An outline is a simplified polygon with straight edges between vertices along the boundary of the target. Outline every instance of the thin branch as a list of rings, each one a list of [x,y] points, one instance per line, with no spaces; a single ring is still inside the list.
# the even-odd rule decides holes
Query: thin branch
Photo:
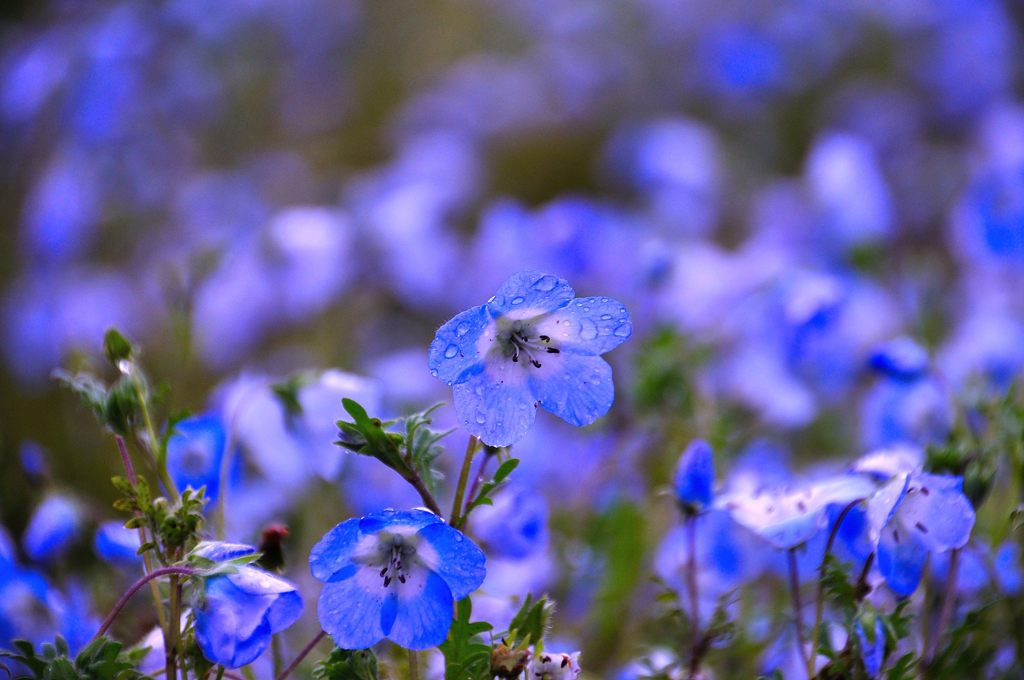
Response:
[[[462,515],[464,495],[470,472],[472,460],[480,441],[477,436],[471,435],[468,440],[463,462],[455,493],[451,514],[449,520],[452,527],[460,528],[464,518]]]
[[[287,667],[277,676],[276,680],[284,680],[303,660],[327,634],[322,629],[299,653]]]
[[[148,583],[159,577],[169,575],[195,575],[199,570],[190,567],[170,566],[157,569],[145,575],[133,584],[118,600],[99,628],[93,639],[94,640],[103,635],[110,627],[117,616],[134,594]]]

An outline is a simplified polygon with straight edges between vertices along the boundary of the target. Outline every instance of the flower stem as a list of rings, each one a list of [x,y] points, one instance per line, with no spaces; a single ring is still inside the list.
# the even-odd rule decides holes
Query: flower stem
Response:
[[[277,634],[272,634],[271,639],[272,663],[272,670],[275,677],[281,673],[283,664],[280,636]]]
[[[157,436],[149,410],[147,389],[144,391],[137,367],[133,367],[130,372],[133,388],[139,403],[146,431],[149,447],[153,454],[155,459],[157,473],[171,498],[177,500],[178,492],[176,486],[167,469],[167,455],[166,448],[161,445],[161,441]]]
[[[803,608],[800,593],[796,549],[791,547],[788,551],[789,581],[791,598],[794,610],[796,634],[801,653],[806,660],[806,635],[802,615]],[[813,671],[814,655],[812,650],[810,658],[806,662],[807,668]],[[814,678],[813,672],[809,672],[807,677]]]
[[[926,667],[931,665],[937,653],[944,632],[948,627],[951,621],[957,598],[957,581],[958,577],[960,549],[953,549],[950,554],[946,578],[946,585],[939,617],[929,646],[926,650],[925,663]]]
[[[471,435],[468,440],[463,462],[455,493],[450,519],[450,525],[457,529],[461,528],[465,518],[462,515],[462,509],[464,496],[466,487],[470,473],[472,460],[480,442],[479,438],[475,435]]]
[[[171,680],[177,679],[177,661],[180,633],[180,603],[181,589],[179,583],[179,575],[175,573],[170,576],[169,603],[169,617],[168,626],[165,632],[165,666],[166,670],[165,677]]]
[[[696,678],[699,670],[701,653],[699,594],[697,575],[696,546],[696,529],[697,515],[689,515],[686,521],[688,548],[688,559],[686,565],[686,572],[688,595],[690,600],[691,620],[690,632],[691,636],[691,656],[689,670],[689,678]]]
[[[122,436],[115,434],[115,439],[126,473],[127,479],[133,487],[137,485],[138,479],[125,441]],[[166,617],[159,588],[155,581],[150,581],[149,585],[157,615],[159,624],[162,630],[166,630]],[[142,554],[144,570],[144,575],[153,571],[152,559],[148,551]],[[137,530],[141,546],[146,543],[146,529],[141,525]]]
[[[157,569],[146,574],[132,585],[118,600],[99,628],[93,639],[97,639],[107,631],[117,616],[134,594],[144,586],[155,579],[167,575],[194,575],[199,571],[191,567],[170,566]]]
[[[833,525],[829,534],[819,569],[819,576],[817,584],[815,600],[815,614],[810,641],[811,645],[810,655],[806,658],[808,678],[814,678],[814,662],[816,658],[818,642],[824,607],[824,582],[828,559],[842,523],[850,511],[862,501],[856,500],[846,505]]]
[[[416,490],[419,494],[425,505],[430,511],[439,516],[443,517],[443,512],[433,495],[422,479],[414,470],[409,478],[403,475]]]
[[[285,669],[280,674],[276,676],[276,680],[284,680],[302,661],[326,635],[322,629],[299,653]]]

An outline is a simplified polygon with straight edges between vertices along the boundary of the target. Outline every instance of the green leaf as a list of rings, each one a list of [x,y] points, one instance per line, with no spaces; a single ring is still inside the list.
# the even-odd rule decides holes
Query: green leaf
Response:
[[[461,680],[491,680],[491,662],[492,650],[490,644],[484,644],[477,636],[492,629],[490,624],[482,622],[471,623],[472,605],[469,597],[457,601],[455,617],[449,630],[448,638],[439,648],[445,656],[445,677]]]
[[[377,659],[371,650],[347,650],[336,648],[325,659],[316,665],[313,671],[313,677],[318,680],[379,680]]]

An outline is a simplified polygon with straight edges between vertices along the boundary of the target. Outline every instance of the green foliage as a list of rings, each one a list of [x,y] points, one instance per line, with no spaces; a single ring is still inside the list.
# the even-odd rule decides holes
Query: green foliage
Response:
[[[105,332],[103,343],[103,347],[104,355],[111,364],[116,366],[119,361],[124,360],[130,360],[134,351],[133,345],[116,328],[110,328]]]
[[[439,441],[455,430],[453,429],[441,432],[433,430],[428,427],[433,421],[430,415],[444,404],[438,402],[421,412],[404,417],[405,433],[404,445],[405,451],[405,458],[414,471],[423,479],[429,490],[433,493],[437,492],[436,484],[444,476],[434,465],[435,460],[443,453],[443,449],[438,445]]]
[[[482,505],[493,505],[492,497],[494,492],[507,478],[515,469],[519,463],[519,459],[511,458],[501,463],[490,480],[483,483],[474,498],[470,500],[465,512],[464,519],[476,508]]]
[[[639,413],[671,413],[676,416],[690,414],[695,410],[696,395],[692,377],[696,368],[708,360],[709,349],[688,344],[687,339],[672,328],[665,327],[653,334],[637,354],[636,378],[634,393]]]
[[[385,428],[396,425],[397,421],[383,421],[378,418],[371,418],[362,406],[353,400],[346,398],[341,401],[345,409],[354,420],[350,421],[338,421],[339,437],[337,444],[354,452],[376,458],[412,483],[422,482],[432,492],[435,484],[443,475],[432,465],[442,451],[437,442],[451,432],[435,432],[426,426],[433,421],[429,415],[441,405],[435,405],[421,412],[405,417],[405,434],[389,431]]]
[[[439,647],[445,658],[445,680],[491,680],[492,646],[481,641],[479,636],[492,629],[491,624],[483,622],[470,622],[472,611],[471,599],[467,597],[457,602],[455,615],[446,641]]]
[[[942,649],[928,665],[928,677],[934,680],[952,680],[971,677],[979,677],[980,670],[988,667],[998,653],[999,630],[1001,618],[996,611],[999,603],[990,602],[971,611],[955,626],[951,628]]]
[[[109,387],[96,376],[88,372],[72,373],[59,369],[53,372],[54,379],[80,397],[93,412],[102,425],[115,433],[123,436],[130,433],[140,410],[140,406],[137,395],[130,379],[126,376],[122,376]]]
[[[122,493],[122,497],[114,502],[114,508],[133,515],[124,525],[128,528],[146,527],[151,537],[155,536],[158,542],[150,541],[139,547],[139,555],[153,550],[164,564],[168,557],[180,556],[191,550],[197,543],[200,529],[204,521],[203,510],[206,503],[204,486],[197,491],[189,489],[183,491],[178,501],[172,504],[164,497],[152,498],[149,486],[144,478],[139,478],[137,484],[133,485],[124,477],[113,477],[112,482],[116,489]]]
[[[122,644],[104,636],[93,641],[72,658],[66,641],[58,636],[54,643],[44,643],[38,652],[30,642],[19,640],[13,642],[14,652],[0,651],[0,658],[8,658],[25,666],[31,675],[11,675],[16,678],[32,678],[40,680],[129,680],[149,678],[134,669],[148,650],[144,648],[122,652]],[[7,664],[1,664],[6,670]]]
[[[317,680],[378,680],[379,676],[377,659],[371,650],[347,650],[336,648],[325,659],[317,664],[313,671],[313,677]]]
[[[511,620],[507,633],[503,637],[507,645],[524,649],[531,646],[536,646],[541,644],[550,627],[551,619],[554,613],[554,604],[544,597],[535,600],[528,593],[517,614]]]

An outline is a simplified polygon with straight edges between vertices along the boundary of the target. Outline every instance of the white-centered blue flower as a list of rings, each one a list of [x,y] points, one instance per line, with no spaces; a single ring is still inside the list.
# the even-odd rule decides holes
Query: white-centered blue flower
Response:
[[[518,440],[533,423],[538,405],[576,426],[588,425],[608,411],[614,399],[611,368],[599,355],[614,349],[632,335],[631,319],[624,305],[608,297],[575,298],[575,292],[563,278],[536,272],[520,272],[509,278],[486,304],[463,311],[441,327],[430,347],[429,362],[432,374],[452,386],[454,407],[463,426],[489,446],[507,446]]]
[[[386,638],[408,649],[426,649],[437,646],[445,640],[452,621],[454,600],[466,597],[480,586],[485,577],[485,557],[483,552],[460,532],[429,511],[419,509],[407,511],[386,510],[340,523],[328,532],[312,549],[310,559],[312,575],[325,583],[318,601],[318,617],[323,628],[342,649],[365,649]]]

